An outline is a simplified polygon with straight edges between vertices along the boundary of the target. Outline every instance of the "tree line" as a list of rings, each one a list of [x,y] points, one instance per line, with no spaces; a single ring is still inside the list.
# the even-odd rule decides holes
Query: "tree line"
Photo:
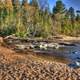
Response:
[[[53,11],[53,15],[52,13],[53,17],[53,20],[54,24],[53,24],[56,29],[53,30],[58,30],[56,32],[67,35],[72,36],[79,36],[80,34],[80,10],[74,10],[73,6],[72,8],[71,6],[68,10],[65,6],[65,4],[63,4],[63,2],[59,0],[56,2],[56,6],[54,6]],[[55,25],[56,25],[56,26],[55,27]]]
[[[5,36],[14,34],[19,37],[50,37],[54,35],[61,34],[73,36],[78,36],[80,33],[80,11],[78,10],[75,12],[74,8],[70,7],[71,8],[67,9],[61,0],[57,0],[56,3],[56,4],[53,8],[52,14],[50,11],[49,4],[48,5],[48,0],[31,0],[29,4],[28,1],[29,0],[22,0],[22,2],[21,2],[18,0],[0,0],[0,36]]]

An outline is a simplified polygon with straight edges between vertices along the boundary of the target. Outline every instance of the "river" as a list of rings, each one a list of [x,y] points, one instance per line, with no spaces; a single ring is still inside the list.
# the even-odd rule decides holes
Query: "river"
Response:
[[[62,62],[64,62],[61,60],[65,60],[64,61],[69,63],[77,61],[77,60],[80,61],[80,44],[75,44],[75,46],[67,46],[61,47],[57,49],[51,49],[51,48],[46,50],[36,49],[33,51],[37,53],[47,54],[54,57]]]

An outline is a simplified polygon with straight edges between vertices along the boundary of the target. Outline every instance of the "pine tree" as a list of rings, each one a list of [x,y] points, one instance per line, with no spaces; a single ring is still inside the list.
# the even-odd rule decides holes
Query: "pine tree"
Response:
[[[72,22],[73,20],[74,22],[75,16],[74,8],[72,7],[70,7],[68,13],[69,11],[69,16]]]
[[[56,6],[54,6],[53,11],[54,14],[60,13],[64,13],[65,11],[65,6],[61,0],[57,0],[59,1],[56,1]]]
[[[61,33],[62,29],[62,26],[64,18],[66,11],[66,10],[65,6],[61,0],[57,0],[59,1],[56,1],[56,4],[53,8],[53,22],[54,26],[53,27],[54,33],[55,35]]]
[[[78,21],[79,23],[80,19],[80,11],[78,9],[76,12],[77,16],[76,17],[76,21]]]

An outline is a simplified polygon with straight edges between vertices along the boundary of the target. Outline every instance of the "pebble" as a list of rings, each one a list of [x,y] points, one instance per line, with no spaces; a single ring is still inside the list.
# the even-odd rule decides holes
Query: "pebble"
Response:
[[[22,62],[20,59],[17,59],[16,62],[8,63],[6,63],[4,62],[5,58],[5,57],[3,56],[1,56],[0,55],[1,59],[0,64],[0,80],[80,80],[80,69],[77,70],[69,67],[66,65],[62,63],[58,63],[60,64],[54,62],[54,63],[47,62],[46,60],[40,63],[40,62],[30,59],[28,60],[24,59]],[[2,57],[3,57],[4,57],[3,59]]]

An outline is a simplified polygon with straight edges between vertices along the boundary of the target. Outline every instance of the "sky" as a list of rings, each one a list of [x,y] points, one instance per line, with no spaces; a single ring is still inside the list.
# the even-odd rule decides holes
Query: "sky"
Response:
[[[56,0],[48,0],[50,9],[52,11],[53,6],[55,6]]]
[[[62,0],[62,1],[65,5],[67,8],[72,7],[76,10],[80,10],[80,0]],[[48,0],[50,8],[51,11],[53,7],[54,7],[57,0]],[[27,0],[29,1],[31,0]]]
[[[63,4],[64,3],[67,8],[72,7],[76,10],[80,10],[80,0],[62,0]],[[55,4],[57,0],[49,0],[50,9],[52,10],[52,9]]]

